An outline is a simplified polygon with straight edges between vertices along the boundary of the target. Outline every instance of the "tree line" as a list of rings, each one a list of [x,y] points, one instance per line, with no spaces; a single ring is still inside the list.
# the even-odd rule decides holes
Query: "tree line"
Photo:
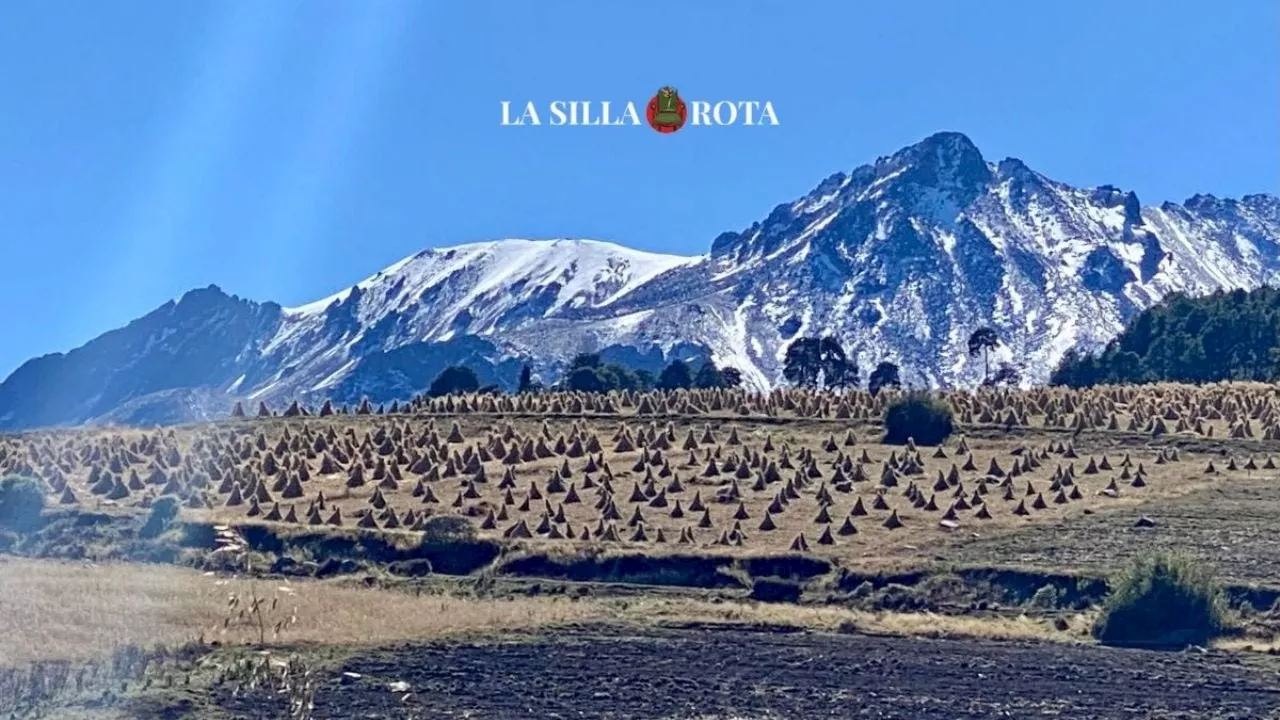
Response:
[[[814,389],[822,388],[838,390],[855,389],[860,386],[860,372],[855,359],[849,356],[836,338],[827,336],[821,338],[811,337],[797,338],[788,345],[784,356],[783,377],[795,386]],[[885,387],[900,388],[902,384],[899,366],[891,362],[883,361],[873,370],[868,378],[868,390],[874,395]]]
[[[633,369],[617,363],[606,363],[598,353],[582,353],[573,358],[560,381],[549,389],[589,392],[730,388],[739,387],[743,380],[741,370],[731,367],[720,367],[708,358],[695,371],[689,362],[678,359],[671,361],[657,376],[645,369]],[[856,360],[847,353],[836,337],[798,337],[788,345],[784,356],[783,377],[794,386],[813,389],[847,390],[861,388],[861,376]],[[994,374],[990,373],[989,353],[1002,343],[993,328],[981,327],[972,333],[968,342],[969,356],[983,358],[984,374],[983,385],[1015,385],[1022,379],[1019,370],[1010,363],[1001,363]],[[485,392],[502,392],[497,386],[481,387],[474,371],[464,366],[454,366],[445,369],[430,386],[427,395],[440,396],[452,393]],[[867,390],[874,395],[887,388],[902,388],[900,367],[891,361],[880,361],[867,377]],[[547,389],[533,375],[532,368],[527,364],[522,368],[516,393],[521,394]]]
[[[1083,387],[1104,384],[1167,382],[1203,383],[1221,381],[1254,381],[1271,382],[1280,379],[1280,289],[1265,287],[1255,290],[1219,291],[1196,299],[1181,293],[1173,294],[1134,317],[1123,332],[1096,354],[1069,351],[1050,376],[1050,384]]]
[[[836,337],[826,336],[821,338],[805,337],[792,341],[786,350],[783,371],[784,378],[794,385],[807,388],[852,389],[860,387],[860,372],[855,359],[847,354]],[[990,352],[1003,344],[994,329],[985,326],[977,329],[969,337],[967,347],[969,355],[975,358],[981,356],[983,360],[983,386],[1016,385],[1021,381],[1021,371],[1012,363],[1002,362],[993,374],[990,370]],[[873,396],[885,388],[902,388],[900,368],[894,363],[881,360],[867,377],[867,389]]]
[[[583,353],[574,357],[557,388],[571,391],[604,392],[615,390],[645,391],[654,389],[669,390],[697,388],[703,389],[736,387],[742,384],[741,371],[731,367],[718,367],[712,360],[705,360],[695,372],[690,364],[680,359],[672,360],[656,377],[646,369],[632,369],[620,364],[603,362],[599,354]],[[526,365],[522,371],[520,392],[535,389],[529,375],[529,369]]]
[[[656,376],[647,369],[633,369],[621,364],[604,362],[598,353],[582,353],[574,357],[559,382],[548,387],[535,379],[531,366],[527,364],[522,367],[516,392],[521,394],[551,390],[564,390],[601,393],[616,390],[634,391],[726,388],[739,387],[742,383],[741,371],[732,367],[720,367],[710,360],[702,362],[695,371],[690,363],[679,359],[673,360]],[[452,393],[485,392],[501,392],[495,385],[483,389],[475,372],[466,366],[452,366],[444,370],[429,387],[427,394],[431,396],[441,396]]]

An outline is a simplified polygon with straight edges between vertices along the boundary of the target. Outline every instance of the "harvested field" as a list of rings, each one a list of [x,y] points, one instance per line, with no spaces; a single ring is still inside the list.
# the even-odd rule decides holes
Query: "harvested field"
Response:
[[[135,702],[152,709],[125,716],[186,716],[154,708],[177,701],[200,718],[209,698],[242,686],[226,668],[242,668],[243,657],[297,659],[378,653],[383,645],[453,638],[464,643],[511,632],[551,632],[568,638],[586,627],[598,635],[606,622],[613,632],[646,634],[645,628],[666,626],[714,628],[767,627],[782,631],[861,632],[892,635],[1037,641],[1071,644],[1087,642],[1088,615],[1076,615],[1067,630],[1057,629],[1048,618],[962,617],[904,613],[871,613],[841,608],[680,596],[592,597],[479,597],[443,592],[409,592],[334,581],[276,581],[225,577],[158,565],[78,563],[5,558],[0,565],[0,713],[37,708],[62,711],[66,717],[87,717],[91,711],[117,711]],[[263,601],[262,623],[248,610],[256,597]],[[266,699],[254,718],[273,714],[271,699]]]
[[[340,526],[409,537],[433,516],[465,517],[481,534],[516,546],[623,547],[646,553],[810,552],[859,566],[947,559],[953,546],[1087,517],[1128,523],[1132,515],[1103,512],[1280,475],[1268,450],[1277,434],[1275,391],[1263,386],[1223,385],[1203,387],[1102,388],[1097,390],[957,393],[946,396],[971,431],[935,448],[881,446],[874,419],[882,412],[887,395],[828,395],[791,391],[761,396],[726,391],[426,399],[386,409],[308,414],[294,406],[282,417],[262,417],[174,429],[37,433],[0,439],[0,471],[39,476],[61,504],[98,510],[145,509],[162,493],[181,497],[187,518],[232,524],[274,523],[321,529]]]
[[[947,393],[961,429],[939,447],[882,445],[879,419],[893,394],[711,391],[439,398],[386,407],[302,409],[177,428],[58,430],[0,437],[0,473],[38,478],[54,507],[43,529],[21,536],[0,532],[0,546],[31,556],[181,562],[239,577],[160,566],[0,564],[0,656],[13,663],[102,658],[123,646],[215,640],[231,645],[322,646],[358,654],[347,669],[365,679],[344,683],[332,676],[318,689],[317,717],[399,716],[384,681],[410,683],[413,697],[441,698],[414,717],[582,715],[608,717],[1025,717],[1265,717],[1275,710],[1275,675],[1222,654],[1160,655],[1093,648],[1086,632],[1106,585],[1096,580],[1142,548],[1189,550],[1236,583],[1272,584],[1280,567],[1280,546],[1268,532],[1280,505],[1280,406],[1270,385],[1217,385]],[[1220,647],[1275,647],[1274,588],[1251,595],[1247,630]],[[180,525],[145,534],[146,514],[162,495],[180,500]],[[215,698],[238,716],[262,717],[246,696],[226,691]],[[725,622],[804,630],[783,635],[722,629]],[[253,596],[271,604],[269,621],[244,611]],[[346,581],[281,580],[281,575],[356,575]],[[504,640],[457,641],[459,633],[498,633]]]
[[[659,718],[784,718],[846,717],[931,719],[1027,717],[1191,719],[1264,718],[1280,713],[1280,686],[1274,668],[1256,667],[1228,654],[1175,654],[1050,644],[1028,644],[795,633],[767,633],[711,628],[624,630],[583,627],[571,633],[509,635],[483,641],[402,647],[359,656],[323,676],[315,697],[315,717],[518,718],[544,717]],[[281,700],[257,692],[235,697],[223,691],[215,700],[235,717],[255,717]]]
[[[1034,567],[1051,567],[1091,574],[1103,574],[1141,552],[1158,549],[1182,551],[1215,567],[1222,578],[1230,582],[1275,585],[1280,577],[1280,534],[1275,530],[1276,518],[1280,517],[1280,485],[1274,477],[1222,481],[1180,496],[1155,499],[1135,507],[1104,511],[1025,528],[1011,534],[974,540],[957,547],[951,557],[965,563],[989,563],[995,558],[1006,564]],[[1136,522],[1143,516],[1154,522],[1151,527],[1139,527]]]

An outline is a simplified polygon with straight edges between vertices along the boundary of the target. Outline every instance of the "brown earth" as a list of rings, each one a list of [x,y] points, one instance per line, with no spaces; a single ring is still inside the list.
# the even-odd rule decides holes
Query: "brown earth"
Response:
[[[267,416],[162,430],[93,429],[0,436],[0,473],[36,477],[54,505],[42,530],[23,536],[0,532],[0,550],[31,556],[180,562],[210,570],[286,574],[284,562],[317,578],[360,573],[371,589],[385,581],[429,585],[447,574],[479,598],[511,585],[537,594],[611,595],[603,583],[623,583],[649,601],[677,586],[705,590],[710,604],[754,596],[762,578],[803,582],[805,604],[852,604],[864,611],[946,612],[950,622],[1026,610],[1030,596],[1048,583],[1064,593],[1052,611],[1074,616],[1100,601],[1106,586],[1097,579],[1143,548],[1175,548],[1204,559],[1229,582],[1273,585],[1280,574],[1280,544],[1273,531],[1280,504],[1280,398],[1270,386],[1219,385],[950,394],[962,431],[937,448],[881,445],[884,397],[780,391],[766,397],[730,392],[425,400],[386,414]],[[1101,718],[1280,718],[1280,681],[1268,658],[1218,652],[1163,654],[1072,645],[905,638],[811,632],[769,633],[687,626],[663,629],[586,625],[601,618],[579,616],[564,630],[521,630],[485,621],[497,639],[429,642],[421,635],[379,636],[355,651],[351,637],[322,631],[320,643],[359,653],[342,666],[321,671],[315,717],[898,718],[1032,717]],[[220,681],[212,695],[190,696],[188,709],[151,704],[135,716],[205,717],[212,701],[235,717],[283,717],[282,696],[264,691],[234,694]],[[149,508],[163,494],[182,499],[180,524],[155,537],[143,532]],[[361,602],[342,602],[346,614],[398,623],[395,612],[378,614]],[[301,617],[325,627],[360,627],[319,609]],[[1276,590],[1258,590],[1250,612],[1271,609]],[[89,620],[99,639],[128,624]],[[907,634],[935,632],[937,615],[919,614],[926,622]],[[217,616],[204,595],[196,628]],[[1239,642],[1274,641],[1274,626]],[[151,599],[156,584],[143,582],[131,592]],[[405,637],[418,644],[371,651]],[[478,533],[436,535],[442,525]]]
[[[913,720],[1007,717],[1237,719],[1280,717],[1280,682],[1274,666],[1256,665],[1226,653],[1128,651],[1084,646],[962,640],[940,640],[714,628],[628,629],[584,626],[571,632],[512,634],[484,640],[407,646],[367,654],[325,674],[315,700],[315,718],[671,718],[898,718]],[[224,692],[215,697],[222,710],[237,718],[258,718],[283,709],[282,700],[261,693],[233,696]]]
[[[1224,581],[1273,585],[1280,576],[1280,536],[1275,525],[1280,514],[1280,483],[1273,478],[1256,478],[1223,480],[1181,496],[1154,499],[1136,506],[1073,516],[1056,522],[1030,525],[1016,532],[975,539],[954,548],[948,558],[963,563],[990,563],[995,559],[1002,564],[1104,575],[1142,552],[1154,550],[1177,550],[1212,566]],[[1149,527],[1137,527],[1137,521],[1144,516],[1155,523]]]

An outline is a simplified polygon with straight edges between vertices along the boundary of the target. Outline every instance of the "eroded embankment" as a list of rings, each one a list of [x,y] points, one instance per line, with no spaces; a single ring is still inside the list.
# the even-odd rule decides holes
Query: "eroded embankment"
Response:
[[[1108,589],[1102,576],[1048,572],[1035,569],[942,564],[892,571],[843,567],[818,555],[800,554],[755,556],[690,552],[650,554],[603,546],[588,546],[575,553],[550,552],[533,543],[511,544],[476,538],[324,528],[290,528],[264,524],[239,526],[235,529],[252,555],[252,573],[302,577],[362,576],[379,583],[413,582],[432,577],[451,577],[486,592],[558,592],[643,594],[648,591],[675,591],[781,601],[844,605],[880,610],[962,613],[1011,611],[1017,608],[1046,612],[1079,611],[1101,602]],[[24,556],[173,563],[205,569],[244,572],[243,558],[220,552],[218,525],[187,521],[154,538],[141,537],[142,518],[136,515],[61,511],[50,513],[42,530],[9,540],[3,549]],[[1232,604],[1256,612],[1269,612],[1280,597],[1280,589],[1235,584],[1225,589]]]

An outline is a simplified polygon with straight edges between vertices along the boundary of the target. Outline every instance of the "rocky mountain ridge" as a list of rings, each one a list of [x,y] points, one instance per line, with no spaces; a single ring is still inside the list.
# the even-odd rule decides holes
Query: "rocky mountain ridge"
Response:
[[[1107,185],[1079,189],[1050,179],[1012,158],[989,163],[965,135],[941,132],[875,162],[826,178],[810,194],[776,207],[761,221],[713,239],[706,254],[688,257],[653,254],[593,240],[504,240],[425,250],[327,298],[296,308],[239,299],[210,285],[68,353],[33,358],[0,384],[0,429],[80,423],[97,419],[142,423],[205,419],[238,398],[278,404],[293,398],[389,401],[424,389],[444,365],[461,362],[476,368],[482,380],[512,386],[523,363],[530,362],[548,379],[576,352],[601,351],[612,360],[656,370],[673,358],[707,357],[741,369],[747,383],[762,389],[781,381],[781,359],[790,340],[809,334],[837,335],[865,372],[881,359],[898,362],[908,383],[956,386],[977,383],[983,369],[964,352],[968,333],[980,325],[993,325],[1006,343],[1000,354],[1022,365],[1027,381],[1042,382],[1068,347],[1096,348],[1115,336],[1129,317],[1172,292],[1201,293],[1270,284],[1280,270],[1280,199],[1259,193],[1236,200],[1197,195],[1180,204],[1142,205],[1135,194]]]

